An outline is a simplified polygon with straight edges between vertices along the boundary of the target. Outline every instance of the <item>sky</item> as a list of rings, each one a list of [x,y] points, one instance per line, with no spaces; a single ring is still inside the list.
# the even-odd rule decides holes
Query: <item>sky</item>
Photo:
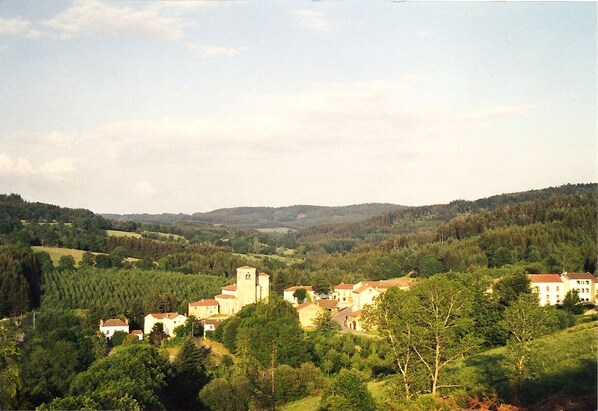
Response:
[[[595,2],[306,2],[243,1],[217,2],[36,1],[4,0],[0,2],[0,193],[19,193],[24,199],[107,213],[191,213],[238,206],[341,205],[380,202],[414,206],[467,200],[558,185],[598,181],[597,120],[597,19]]]

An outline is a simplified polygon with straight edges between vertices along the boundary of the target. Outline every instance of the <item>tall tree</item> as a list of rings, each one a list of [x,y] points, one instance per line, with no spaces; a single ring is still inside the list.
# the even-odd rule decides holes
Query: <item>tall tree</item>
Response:
[[[437,395],[441,373],[446,366],[479,346],[480,340],[474,333],[474,323],[471,317],[472,307],[472,299],[469,290],[455,280],[450,280],[445,276],[439,275],[417,284],[412,290],[416,302],[414,306],[413,317],[414,323],[413,332],[414,336],[412,345],[416,355],[428,372],[431,388],[430,393]]]
[[[367,328],[377,329],[390,345],[393,360],[402,380],[402,386],[405,398],[410,399],[412,395],[412,387],[413,383],[412,372],[413,364],[417,359],[413,346],[414,342],[414,311],[416,302],[412,293],[394,287],[389,289],[378,297],[374,305],[366,305],[363,311],[363,319]]]
[[[531,294],[521,294],[505,311],[504,318],[501,325],[511,334],[507,344],[507,353],[505,364],[511,376],[516,401],[519,402],[518,389],[522,382],[531,376],[535,370],[535,360],[538,354],[531,349],[531,342],[555,329],[557,324],[557,315],[554,307],[540,307],[537,295]]]
[[[184,340],[180,350],[173,363],[174,374],[169,381],[168,395],[170,399],[170,409],[179,409],[184,410],[199,409],[201,404],[198,401],[198,395],[201,388],[207,383],[209,379],[207,375],[205,365],[209,351],[196,346],[193,338],[187,336]]]
[[[11,409],[16,408],[15,400],[18,388],[20,384],[19,369],[17,361],[19,354],[16,342],[15,333],[10,330],[7,321],[2,321],[0,324],[0,409]]]
[[[511,273],[504,276],[497,282],[493,288],[493,292],[500,304],[507,306],[517,300],[520,294],[531,294],[531,286],[530,288],[531,281],[527,274],[520,272],[514,272],[516,273]]]
[[[307,297],[307,290],[304,288],[299,288],[293,293],[293,297],[297,300],[298,304],[302,304],[305,300]]]

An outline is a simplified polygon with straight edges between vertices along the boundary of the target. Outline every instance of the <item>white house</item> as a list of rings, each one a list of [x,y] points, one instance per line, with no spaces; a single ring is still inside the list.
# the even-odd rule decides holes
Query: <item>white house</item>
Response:
[[[567,284],[562,282],[560,274],[530,274],[529,277],[531,281],[531,287],[532,291],[538,294],[540,306],[561,304],[567,291]]]
[[[596,277],[589,273],[571,273],[565,272],[561,274],[532,274],[528,275],[531,281],[531,285],[532,291],[538,294],[540,305],[555,305],[562,304],[564,298],[568,291],[573,290],[577,291],[581,301],[588,304],[596,302],[596,290],[595,285],[596,281]]]
[[[349,307],[353,305],[353,291],[355,288],[355,284],[348,284],[342,283],[335,286],[332,295],[333,299],[337,300],[339,309]]]
[[[164,331],[167,335],[174,337],[176,335],[174,331],[178,326],[186,324],[187,317],[183,315],[176,313],[151,313],[146,316],[144,322],[144,334],[150,334],[155,324],[162,323]]]
[[[589,273],[571,273],[565,272],[560,275],[562,280],[566,285],[568,290],[576,290],[580,299],[583,303],[594,303],[596,295],[595,289],[596,277]]]
[[[123,321],[119,319],[109,319],[105,321],[100,320],[99,325],[100,332],[104,334],[108,339],[111,339],[115,332],[119,331],[124,332],[128,334],[129,332],[129,327],[128,320]]]
[[[356,283],[353,290],[352,303],[352,311],[361,310],[367,305],[373,304],[375,298],[387,291],[388,288],[393,287],[397,287],[404,290],[409,289],[412,284],[410,280],[383,280],[379,281],[367,281]]]
[[[143,332],[140,330],[132,330],[130,334],[137,336],[137,337],[140,341],[143,340]]]

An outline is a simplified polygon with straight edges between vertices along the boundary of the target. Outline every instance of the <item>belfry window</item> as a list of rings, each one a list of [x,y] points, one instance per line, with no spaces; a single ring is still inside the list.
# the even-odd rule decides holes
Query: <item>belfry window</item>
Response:
[[[245,275],[245,279],[247,280],[251,280],[251,275],[252,274],[248,273]]]

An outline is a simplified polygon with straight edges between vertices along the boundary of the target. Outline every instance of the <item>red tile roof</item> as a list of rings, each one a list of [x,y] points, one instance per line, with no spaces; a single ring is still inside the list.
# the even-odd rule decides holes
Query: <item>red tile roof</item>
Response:
[[[107,327],[108,326],[114,326],[112,327],[119,326],[128,326],[128,323],[125,322],[119,319],[108,319],[101,324],[101,326]]]
[[[216,300],[212,299],[203,299],[198,301],[190,303],[189,305],[192,306],[217,306],[218,304],[218,302]]]
[[[585,273],[568,273],[566,272],[562,274],[568,278],[568,279],[577,280],[583,280],[581,279],[588,280],[592,280],[596,282],[596,277],[592,274],[587,272]]]
[[[143,332],[140,330],[134,330],[130,332],[132,333],[130,334],[139,335],[143,335]]]
[[[338,303],[338,301],[333,299],[321,299],[317,301],[316,304],[323,308],[328,309],[332,309],[336,307]]]
[[[352,290],[354,286],[354,284],[346,284],[342,283],[340,284],[335,286],[334,289],[347,289]]]
[[[305,302],[295,307],[295,310],[300,310],[308,306],[313,305],[313,303],[309,302]]]
[[[237,289],[237,285],[235,284],[231,284],[221,288],[223,289],[221,290],[230,291],[236,291]]]
[[[289,287],[283,290],[286,291],[295,291],[299,289],[304,289],[307,291],[313,291],[312,286],[306,286],[298,285],[300,286],[295,286]]]
[[[236,299],[236,297],[232,295],[222,294],[220,294],[215,296],[216,299]]]
[[[259,273],[259,276],[266,277],[270,277],[269,274],[265,273],[261,272],[263,273]]]
[[[355,317],[361,317],[362,313],[362,310],[358,310],[353,312],[349,314],[348,315],[348,316]]]
[[[557,274],[530,274],[529,277],[532,283],[560,283],[562,282],[561,277]]]

